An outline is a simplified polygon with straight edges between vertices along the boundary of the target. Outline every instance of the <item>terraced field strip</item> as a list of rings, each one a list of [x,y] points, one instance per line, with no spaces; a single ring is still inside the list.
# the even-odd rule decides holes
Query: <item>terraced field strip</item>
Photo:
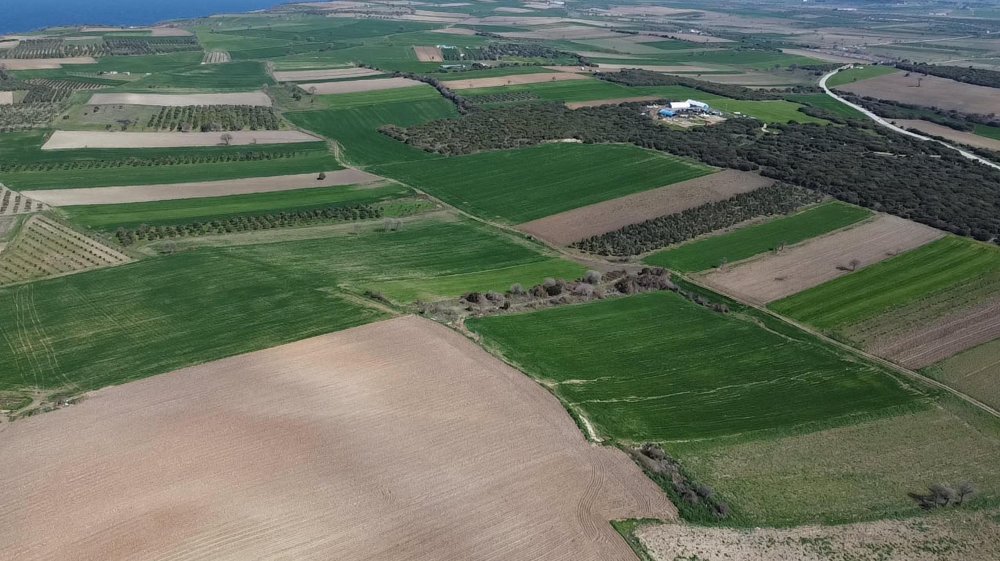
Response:
[[[645,258],[644,262],[677,271],[686,272],[702,271],[719,266],[723,263],[732,264],[782,246],[789,246],[849,226],[873,216],[872,211],[839,202],[828,202],[793,215],[772,220],[686,243],[677,247],[657,252]]]
[[[432,159],[372,167],[372,171],[418,188],[474,215],[492,220],[497,219],[517,224],[588,205],[710,174],[716,170],[700,164],[631,146],[619,145],[589,145],[570,143],[554,143],[529,148]]]
[[[87,104],[92,105],[136,105],[178,107],[208,105],[242,105],[270,107],[272,102],[269,96],[262,91],[254,91],[250,92],[214,93],[180,94],[115,93],[101,93],[93,94]]]
[[[450,89],[457,90],[496,87],[511,85],[518,85],[573,80],[592,80],[589,76],[577,73],[561,72],[554,73],[543,73],[515,74],[506,76],[485,78],[463,79],[457,78],[453,80],[444,81]]]
[[[226,133],[206,132],[192,132],[186,133],[67,131],[58,130],[54,132],[47,142],[42,146],[43,150],[128,148],[159,148],[209,146],[225,146],[302,143],[319,141],[317,137],[297,131],[234,131]],[[228,135],[228,142],[222,139],[223,134]]]
[[[352,67],[348,68],[337,68],[317,70],[285,71],[277,71],[273,72],[274,79],[281,82],[304,82],[318,80],[338,79],[380,75],[381,71],[365,68]]]
[[[378,78],[362,80],[308,83],[300,83],[299,87],[305,91],[319,95],[343,94],[396,89],[424,85],[419,81],[398,77],[391,78]]]
[[[711,202],[725,200],[736,194],[751,191],[772,184],[773,180],[765,178],[756,173],[726,170],[663,187],[622,197],[553,215],[519,225],[519,229],[555,245],[566,245],[585,238],[610,232],[628,225],[679,212]]]
[[[993,113],[1000,113],[1000,99],[995,88],[964,83],[935,76],[928,76],[901,71],[838,86],[839,89],[861,96],[865,96],[930,107],[987,115]]]
[[[118,265],[131,261],[129,257],[69,228],[40,215],[29,217],[15,238],[0,255],[0,284],[8,284],[96,268]]]
[[[724,293],[755,304],[763,304],[787,297],[918,247],[943,237],[943,232],[890,215],[880,215],[875,220],[825,236],[816,238],[773,255],[769,255],[707,274],[701,279],[705,284]]]
[[[467,320],[467,326],[514,363],[549,387],[571,407],[586,416],[600,433],[621,441],[669,441],[741,435],[746,438],[756,431],[793,432],[812,423],[850,423],[852,419],[912,404],[914,395],[883,370],[822,344],[808,335],[768,321],[764,327],[751,318],[722,314],[692,303],[671,292],[659,292],[528,313]]]
[[[383,182],[384,178],[357,169],[349,168],[327,172],[325,178],[319,179],[317,174],[303,174],[269,177],[261,177],[218,181],[132,186],[42,190],[31,191],[32,197],[48,204],[59,206],[116,204],[235,195],[348,185],[361,185]]]
[[[229,561],[287,556],[304,561],[340,558],[405,559],[416,561],[511,559],[547,559],[567,561],[633,561],[635,555],[608,522],[620,518],[676,519],[676,510],[661,492],[619,449],[589,445],[556,399],[525,376],[491,356],[461,335],[426,319],[403,317],[239,356],[100,391],[62,414],[33,417],[9,426],[0,436],[10,483],[0,488],[0,501],[11,507],[0,512],[0,536],[9,554],[24,561],[38,561],[74,552],[80,559],[125,556],[141,561],[173,556]],[[141,552],[126,544],[140,539]]]
[[[49,208],[43,203],[35,200],[21,193],[9,189],[0,183],[0,216],[5,216],[38,212],[45,210]]]

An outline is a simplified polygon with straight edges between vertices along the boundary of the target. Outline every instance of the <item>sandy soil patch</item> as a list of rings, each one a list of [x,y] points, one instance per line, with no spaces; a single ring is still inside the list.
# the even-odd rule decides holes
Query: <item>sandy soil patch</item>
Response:
[[[675,213],[710,202],[724,200],[739,193],[748,192],[772,184],[773,180],[762,177],[758,174],[733,170],[727,170],[652,190],[634,194],[553,215],[520,225],[519,229],[557,245],[566,245],[579,240],[613,231],[627,225]]]
[[[648,525],[639,528],[635,533],[657,561],[696,559],[703,561],[760,561],[769,560],[830,561],[848,559],[859,561],[968,561],[1000,558],[1000,527],[993,518],[997,512],[953,512],[945,516],[923,517],[906,520],[892,520],[833,526],[806,526],[786,529],[758,528],[743,530],[701,527],[677,524]]]
[[[563,40],[584,39],[619,37],[622,35],[614,31],[588,26],[569,25],[569,26],[556,27],[527,31],[503,32],[498,35],[509,38],[532,39]]]
[[[205,52],[202,63],[205,64],[213,64],[226,63],[231,61],[230,53],[226,51],[217,50],[213,51]]]
[[[0,105],[9,105],[14,103],[14,91],[0,91]]]
[[[281,82],[292,82],[348,78],[353,78],[367,76],[373,76],[383,74],[380,71],[366,68],[350,67],[352,68],[341,68],[314,70],[290,71],[277,71],[273,72],[274,78]]]
[[[584,107],[594,107],[606,105],[615,105],[630,102],[652,101],[664,98],[661,96],[637,96],[635,97],[629,97],[603,100],[599,100],[579,102],[570,102],[565,104],[568,109],[576,109]]]
[[[271,100],[263,91],[254,91],[253,92],[221,93],[177,94],[114,93],[101,93],[93,94],[87,104],[94,105],[136,105],[177,107],[203,105],[231,105],[272,106]]]
[[[411,315],[173,372],[96,392],[76,406],[9,424],[0,435],[5,485],[0,488],[0,538],[6,559],[147,560],[172,558],[244,561],[248,559],[466,561],[539,559],[573,561],[635,560],[633,552],[607,522],[612,519],[650,517],[675,520],[675,508],[619,449],[589,445],[558,401],[540,386],[446,327]]]
[[[473,36],[476,34],[475,30],[466,28],[462,28],[448,27],[449,28],[444,28],[432,30],[432,32],[444,34],[456,35],[469,36]]]
[[[628,68],[636,68],[653,72],[676,73],[686,73],[709,72],[715,70],[711,68],[695,66],[675,65],[655,65],[633,64],[611,64],[599,63],[598,68],[602,71],[609,71],[613,72]]]
[[[917,73],[907,73],[902,71],[843,85],[836,88],[860,95],[931,107],[981,114],[1000,113],[1000,89],[963,83],[934,76],[924,76]]]
[[[881,215],[873,220],[851,228],[810,240],[781,252],[741,263],[724,270],[716,270],[704,276],[704,281],[710,286],[749,302],[763,304],[786,297],[850,273],[852,260],[859,260],[858,269],[871,265],[900,253],[923,245],[943,236],[938,230],[890,215]]]
[[[893,360],[911,369],[922,368],[958,353],[995,339],[1000,338],[1000,298],[970,308],[957,311],[926,325],[870,343],[866,348],[871,352]]]
[[[57,69],[65,65],[73,65],[94,64],[98,61],[92,57],[88,56],[81,56],[79,57],[49,58],[29,59],[3,59],[2,64],[9,70],[15,71],[22,70]]]
[[[327,172],[324,180],[317,179],[318,174],[301,174],[228,180],[151,185],[41,190],[29,191],[34,199],[56,206],[91,205],[130,203],[236,195],[335,186],[368,184],[384,181],[382,177],[359,170],[351,168]]]
[[[998,151],[1000,151],[1000,141],[993,139],[977,135],[973,133],[960,131],[941,125],[921,120],[898,120],[889,120],[901,127],[916,130],[931,135],[942,137],[953,141],[972,146]]]
[[[192,132],[188,133],[168,132],[161,133],[151,132],[61,131],[55,131],[41,150],[93,148],[152,148],[210,146],[224,145],[221,137],[223,133],[211,132]],[[323,139],[298,131],[234,131],[225,134],[231,135],[230,145],[279,144],[319,141]]]
[[[443,55],[440,48],[431,46],[414,46],[413,49],[419,61],[424,62],[443,62],[444,60]]]
[[[421,85],[421,82],[405,78],[397,77],[391,78],[381,78],[362,80],[335,82],[307,83],[298,84],[301,89],[323,95],[330,94],[353,93],[391,89],[416,86]]]
[[[527,84],[567,80],[591,79],[584,74],[570,73],[534,73],[532,74],[526,74],[474,79],[463,79],[453,80],[445,82],[449,88],[456,90]]]

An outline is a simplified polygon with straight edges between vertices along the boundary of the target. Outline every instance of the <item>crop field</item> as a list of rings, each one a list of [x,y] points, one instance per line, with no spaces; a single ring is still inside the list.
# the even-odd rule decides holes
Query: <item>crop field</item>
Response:
[[[4,333],[0,355],[0,391],[28,387],[89,390],[365,323],[384,315],[343,296],[342,286],[361,292],[372,284],[401,279],[421,279],[494,270],[548,260],[534,245],[463,220],[429,218],[406,222],[400,230],[388,233],[371,226],[356,235],[346,231],[313,239],[186,251],[115,267],[0,290],[0,328]],[[516,282],[536,282],[539,269]]]
[[[545,145],[529,148],[380,166],[373,168],[376,173],[414,186],[478,216],[520,223],[583,206],[705,175],[713,171],[705,166],[631,146],[609,145],[587,145],[567,143]]]
[[[702,271],[718,266],[723,263],[734,263],[773,250],[779,246],[789,246],[854,224],[873,216],[869,210],[839,202],[828,202],[793,215],[774,219],[764,223],[749,226],[730,232],[708,237],[655,253],[644,259],[644,262],[677,271],[690,272]]]
[[[88,269],[118,265],[132,261],[129,257],[46,217],[37,215],[29,218],[0,255],[0,285],[81,271]]]
[[[839,72],[830,78],[827,82],[828,87],[833,88],[893,73],[897,71],[895,67],[891,66],[868,65],[870,66],[857,67]]]
[[[268,213],[319,208],[336,204],[360,204],[377,203],[409,195],[413,191],[398,185],[393,184],[382,186],[351,186],[310,188],[275,192],[125,204],[91,205],[67,207],[60,209],[76,223],[95,229],[111,231],[118,227],[135,227],[142,224],[157,225],[199,221],[204,222],[241,214]]]
[[[317,138],[298,131],[233,131],[225,134],[229,137],[228,142],[223,140],[223,133],[213,132],[192,132],[186,133],[162,132],[114,132],[92,131],[66,131],[56,130],[42,148],[42,150],[87,149],[104,148],[158,148],[204,146],[273,144],[315,142]]]
[[[188,369],[101,392],[64,412],[17,422],[4,431],[5,462],[21,483],[0,489],[2,503],[18,507],[0,513],[0,537],[9,553],[25,561],[38,561],[72,551],[85,559],[123,555],[131,540],[141,540],[144,556],[210,557],[222,560],[289,556],[303,561],[356,558],[438,561],[485,559],[501,551],[512,558],[587,561],[633,561],[634,553],[608,522],[623,518],[676,519],[676,509],[622,451],[588,445],[557,400],[520,373],[492,357],[463,336],[427,320],[406,316]],[[115,458],[119,469],[107,469],[102,458]],[[87,427],[85,431],[64,430],[66,426]],[[53,524],[31,524],[42,517]]]
[[[814,423],[844,424],[860,416],[875,415],[913,405],[913,394],[883,371],[841,355],[801,333],[786,335],[760,328],[753,320],[719,313],[691,303],[672,292],[659,292],[531,313],[468,320],[466,325],[510,360],[551,388],[571,409],[583,413],[602,435],[625,441],[668,441],[710,438],[761,431],[794,431]]]
[[[935,76],[925,76],[901,71],[841,86],[840,89],[859,95],[942,109],[987,115],[993,113],[1000,113],[1000,99],[995,88],[963,83]]]
[[[774,182],[755,173],[732,170],[724,170],[660,188],[630,195],[556,214],[520,225],[518,229],[557,245],[566,245],[579,240],[613,231],[625,226],[676,213],[708,203],[727,199],[738,193],[751,191],[770,185]]]
[[[923,370],[923,373],[932,377],[995,408],[1000,408],[1000,385],[996,384],[1000,376],[1000,338],[962,352]]]
[[[843,276],[850,275],[860,269],[929,243],[943,236],[940,231],[890,215],[879,215],[876,219],[853,227],[816,238],[774,254],[747,261],[725,269],[716,270],[703,277],[707,285],[750,302],[762,304],[785,298]]]

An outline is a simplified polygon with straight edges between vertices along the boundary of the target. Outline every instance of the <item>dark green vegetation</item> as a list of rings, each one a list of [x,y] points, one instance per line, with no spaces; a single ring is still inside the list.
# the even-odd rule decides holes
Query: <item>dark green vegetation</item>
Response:
[[[354,204],[374,204],[409,195],[413,191],[398,185],[389,185],[381,187],[352,186],[316,188],[232,196],[173,200],[142,203],[64,207],[63,211],[76,223],[99,230],[110,231],[119,227],[132,228],[142,225],[167,225],[218,220],[237,215],[261,213],[275,213],[319,209],[333,205]]]
[[[639,103],[568,110],[562,105],[542,103],[480,110],[458,119],[436,121],[404,130],[392,127],[384,129],[385,134],[426,150],[448,155],[527,146],[558,139],[575,138],[585,142],[626,142],[696,159],[711,165],[743,170],[760,169],[763,175],[825,193],[841,200],[897,215],[944,230],[982,240],[1000,239],[1000,171],[972,162],[944,146],[885,131],[867,123],[851,121],[844,126],[823,126],[811,124],[775,124],[764,133],[756,120],[730,119],[718,125],[681,131],[658,124],[641,113]]]
[[[838,202],[829,202],[787,217],[777,218],[764,223],[741,228],[729,233],[709,237],[656,253],[644,259],[646,263],[684,272],[702,271],[726,263],[733,263],[774,249],[779,246],[790,245],[854,224],[871,216],[868,210]]]
[[[628,225],[617,230],[575,242],[573,246],[585,251],[602,255],[631,256],[636,255],[688,240],[698,236],[729,227],[754,218],[790,213],[803,206],[819,202],[823,197],[812,191],[781,183],[744,193],[740,193],[726,200],[708,203],[681,212],[652,219],[641,223]]]
[[[825,330],[830,330],[871,318],[895,308],[911,304],[942,291],[984,282],[995,282],[1000,274],[1000,250],[994,247],[955,237],[947,237],[937,241],[771,304],[771,308],[781,313]]]
[[[590,204],[704,175],[712,171],[707,167],[629,146],[565,144],[556,143],[521,150],[495,152],[374,167],[375,173],[398,180],[423,190],[473,214],[491,219],[498,218],[514,223],[520,223]]]
[[[842,424],[861,417],[883,414],[914,405],[914,395],[883,371],[841,355],[804,334],[763,330],[752,319],[719,313],[691,303],[674,293],[660,292],[532,313],[469,320],[466,325],[530,374],[546,382],[570,408],[583,412],[600,433],[624,442],[665,441],[710,438],[761,431],[793,432],[811,424]]]
[[[149,119],[147,126],[155,130],[187,132],[193,130],[207,131],[260,130],[276,130],[280,128],[280,119],[271,107],[247,106],[224,106],[215,105],[211,106],[162,107],[158,113]]]
[[[406,279],[427,280],[438,277],[530,264],[550,259],[528,244],[469,222],[430,219],[405,223],[397,231],[383,232],[378,221],[356,235],[347,232],[317,239],[184,251],[119,267],[58,278],[0,290],[0,389],[66,387],[76,391],[84,391],[357,325],[385,316],[344,295],[343,286],[361,291],[377,281]],[[538,278],[521,278],[517,282],[539,282]]]

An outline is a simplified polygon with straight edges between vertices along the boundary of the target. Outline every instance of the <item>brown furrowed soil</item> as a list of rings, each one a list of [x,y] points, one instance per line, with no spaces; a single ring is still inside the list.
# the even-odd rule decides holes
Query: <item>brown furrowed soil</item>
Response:
[[[414,46],[413,50],[419,61],[424,62],[443,62],[444,60],[443,55],[440,48],[431,46]]]
[[[777,254],[771,254],[744,262],[723,270],[716,270],[702,277],[707,285],[749,302],[763,304],[800,292],[851,272],[851,260],[859,260],[858,270],[900,253],[923,245],[943,236],[941,231],[890,215],[881,215],[873,220],[851,228],[813,239]]]
[[[117,204],[249,194],[336,186],[369,184],[384,181],[382,177],[356,169],[350,168],[327,172],[325,179],[319,180],[315,173],[227,180],[151,185],[40,190],[30,191],[31,196],[38,201],[59,206]]]
[[[340,68],[316,70],[290,71],[276,71],[272,73],[276,80],[282,82],[293,82],[319,80],[346,78],[380,75],[382,71],[364,68],[351,67],[349,68]]]
[[[419,81],[398,77],[380,78],[364,80],[335,82],[305,83],[298,84],[301,89],[321,95],[364,92],[417,86],[423,84]]]
[[[969,132],[958,131],[949,127],[921,120],[891,120],[895,125],[905,128],[914,129],[925,134],[942,137],[955,142],[996,151],[1000,151],[1000,140],[990,138],[982,136]]]
[[[176,107],[206,105],[245,105],[271,107],[272,103],[267,94],[261,91],[225,93],[173,94],[117,93],[99,93],[93,94],[87,104],[92,105],[136,105]]]
[[[519,229],[556,245],[566,245],[579,240],[613,231],[627,225],[679,212],[711,202],[727,199],[739,193],[748,192],[772,184],[773,180],[765,178],[756,173],[726,170],[698,178],[560,213],[520,225]]]
[[[0,435],[4,486],[0,487],[0,560],[63,559],[94,561],[172,559],[218,561],[255,559],[460,561],[544,559],[548,561],[635,560],[633,552],[607,522],[612,519],[650,517],[673,520],[677,513],[659,489],[619,450],[588,444],[560,403],[541,387],[446,327],[411,315],[206,364],[95,392],[79,405],[6,425]]]
[[[451,89],[456,90],[528,84],[568,80],[592,79],[588,76],[583,74],[564,72],[557,72],[553,73],[538,73],[471,79],[459,79],[446,81],[445,84]]]
[[[35,59],[4,59],[3,64],[7,70],[17,71],[22,70],[57,69],[65,65],[71,65],[94,64],[98,61],[92,57],[88,56],[82,56],[78,57],[55,58]]]
[[[757,528],[746,530],[702,527],[677,524],[654,524],[641,527],[635,532],[655,560],[662,561],[696,559],[700,561],[757,561],[774,560],[819,561],[981,561],[1000,558],[1000,526],[995,519],[1000,513],[985,511],[956,511],[945,515],[899,520],[890,520],[834,526],[806,526],[791,528]]]
[[[222,133],[214,132],[162,132],[114,132],[92,131],[55,131],[46,143],[42,146],[42,150],[97,148],[151,148],[213,146],[224,145]],[[298,131],[234,131],[227,133],[230,137],[229,145],[280,144],[321,141],[320,138]]]
[[[907,73],[903,71],[838,86],[838,88],[858,95],[890,100],[930,107],[980,114],[1000,113],[1000,90],[990,87],[968,84],[934,76],[924,76],[917,73]]]

